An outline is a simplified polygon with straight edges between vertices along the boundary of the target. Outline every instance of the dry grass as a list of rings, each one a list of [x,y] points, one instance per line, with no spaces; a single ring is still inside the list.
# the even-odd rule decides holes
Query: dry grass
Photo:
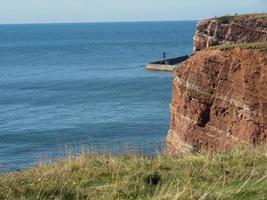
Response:
[[[231,44],[225,44],[217,46],[206,48],[209,49],[213,49],[226,50],[235,48],[250,49],[255,49],[260,51],[266,54],[267,54],[267,42],[259,42],[255,43],[247,43]]]
[[[247,148],[211,155],[191,155],[175,157],[171,157],[166,155],[161,155],[151,158],[133,155],[115,156],[108,156],[94,155],[86,153],[76,157],[70,156],[56,163],[41,165],[25,171],[0,175],[0,199],[92,199],[101,199],[105,200],[120,199],[161,200],[188,199],[207,199],[214,200],[219,199],[262,200],[267,199],[267,147],[260,147],[256,149]]]

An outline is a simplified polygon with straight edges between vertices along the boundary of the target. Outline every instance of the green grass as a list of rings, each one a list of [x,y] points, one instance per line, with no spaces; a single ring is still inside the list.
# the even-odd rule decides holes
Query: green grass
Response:
[[[227,15],[219,17],[216,17],[212,19],[218,20],[221,24],[222,23],[237,22],[242,21],[244,17],[246,17],[250,16],[256,19],[259,18],[267,18],[267,13],[252,13],[252,14],[236,15]]]
[[[133,199],[146,200],[169,200],[179,199],[183,200],[198,199],[214,200],[218,199],[247,200],[267,200],[267,147],[260,147],[255,149],[251,148],[245,148],[221,153],[202,155],[191,155],[172,157],[165,155],[160,155],[153,158],[148,158],[141,156],[132,155],[116,156],[109,156],[86,154],[86,153],[76,157],[70,156],[56,163],[40,165],[28,170],[14,173],[0,175],[0,199],[98,199],[103,200],[122,199],[129,200]]]
[[[259,42],[255,43],[247,43],[231,44],[225,44],[217,46],[210,47],[207,49],[213,49],[226,50],[235,48],[250,49],[255,49],[260,51],[266,54],[267,54],[267,42]]]
[[[225,16],[214,18],[217,20],[221,23],[227,24],[228,23],[232,21],[233,21],[234,17],[235,16],[226,15]]]

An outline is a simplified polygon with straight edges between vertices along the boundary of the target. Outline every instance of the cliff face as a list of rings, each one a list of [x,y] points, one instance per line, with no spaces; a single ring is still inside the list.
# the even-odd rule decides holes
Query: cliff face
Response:
[[[265,14],[257,15],[232,16],[228,16],[200,21],[197,26],[197,30],[194,39],[194,52],[198,51],[205,48],[226,43],[233,43],[252,42],[267,41],[267,19],[266,21],[267,15]]]
[[[193,56],[174,70],[173,91],[173,96],[171,106],[171,122],[170,129],[167,140],[168,151],[174,154],[180,152],[185,152],[202,149],[207,150],[216,150],[229,148],[237,144],[259,144],[267,141],[267,61],[266,54],[257,49],[233,48],[221,50],[213,48],[200,51]],[[260,37],[262,37],[262,33],[256,32]]]

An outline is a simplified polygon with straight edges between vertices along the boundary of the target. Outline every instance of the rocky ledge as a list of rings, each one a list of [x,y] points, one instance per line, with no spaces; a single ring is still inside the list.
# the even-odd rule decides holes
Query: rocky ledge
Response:
[[[205,49],[197,53],[174,70],[173,91],[173,96],[171,106],[171,124],[167,139],[167,147],[169,152],[173,154],[180,152],[186,152],[203,150],[210,151],[230,148],[238,144],[260,144],[267,141],[267,43],[257,43],[253,44],[229,45]],[[263,22],[261,26],[267,26]]]
[[[255,14],[251,15],[231,16],[226,16],[217,18],[209,19],[200,21],[197,26],[197,30],[194,39],[194,52],[199,51],[202,49],[212,46],[221,45],[221,44],[230,43],[256,42],[262,42],[267,41],[267,14]]]

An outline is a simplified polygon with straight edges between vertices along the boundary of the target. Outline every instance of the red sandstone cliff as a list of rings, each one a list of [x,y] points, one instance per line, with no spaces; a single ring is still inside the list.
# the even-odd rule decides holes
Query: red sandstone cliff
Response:
[[[233,43],[252,42],[267,41],[267,19],[266,21],[267,15],[265,14],[258,14],[256,15],[230,16],[228,16],[200,21],[197,26],[197,30],[194,39],[194,52],[195,52],[207,47],[218,45],[226,43]]]
[[[206,49],[198,52],[178,68],[174,69],[173,92],[173,96],[171,106],[171,124],[167,139],[167,148],[170,153],[185,152],[202,149],[206,150],[225,149],[237,144],[259,144],[267,141],[267,54],[261,49],[230,48],[222,50],[213,48],[215,49]]]

